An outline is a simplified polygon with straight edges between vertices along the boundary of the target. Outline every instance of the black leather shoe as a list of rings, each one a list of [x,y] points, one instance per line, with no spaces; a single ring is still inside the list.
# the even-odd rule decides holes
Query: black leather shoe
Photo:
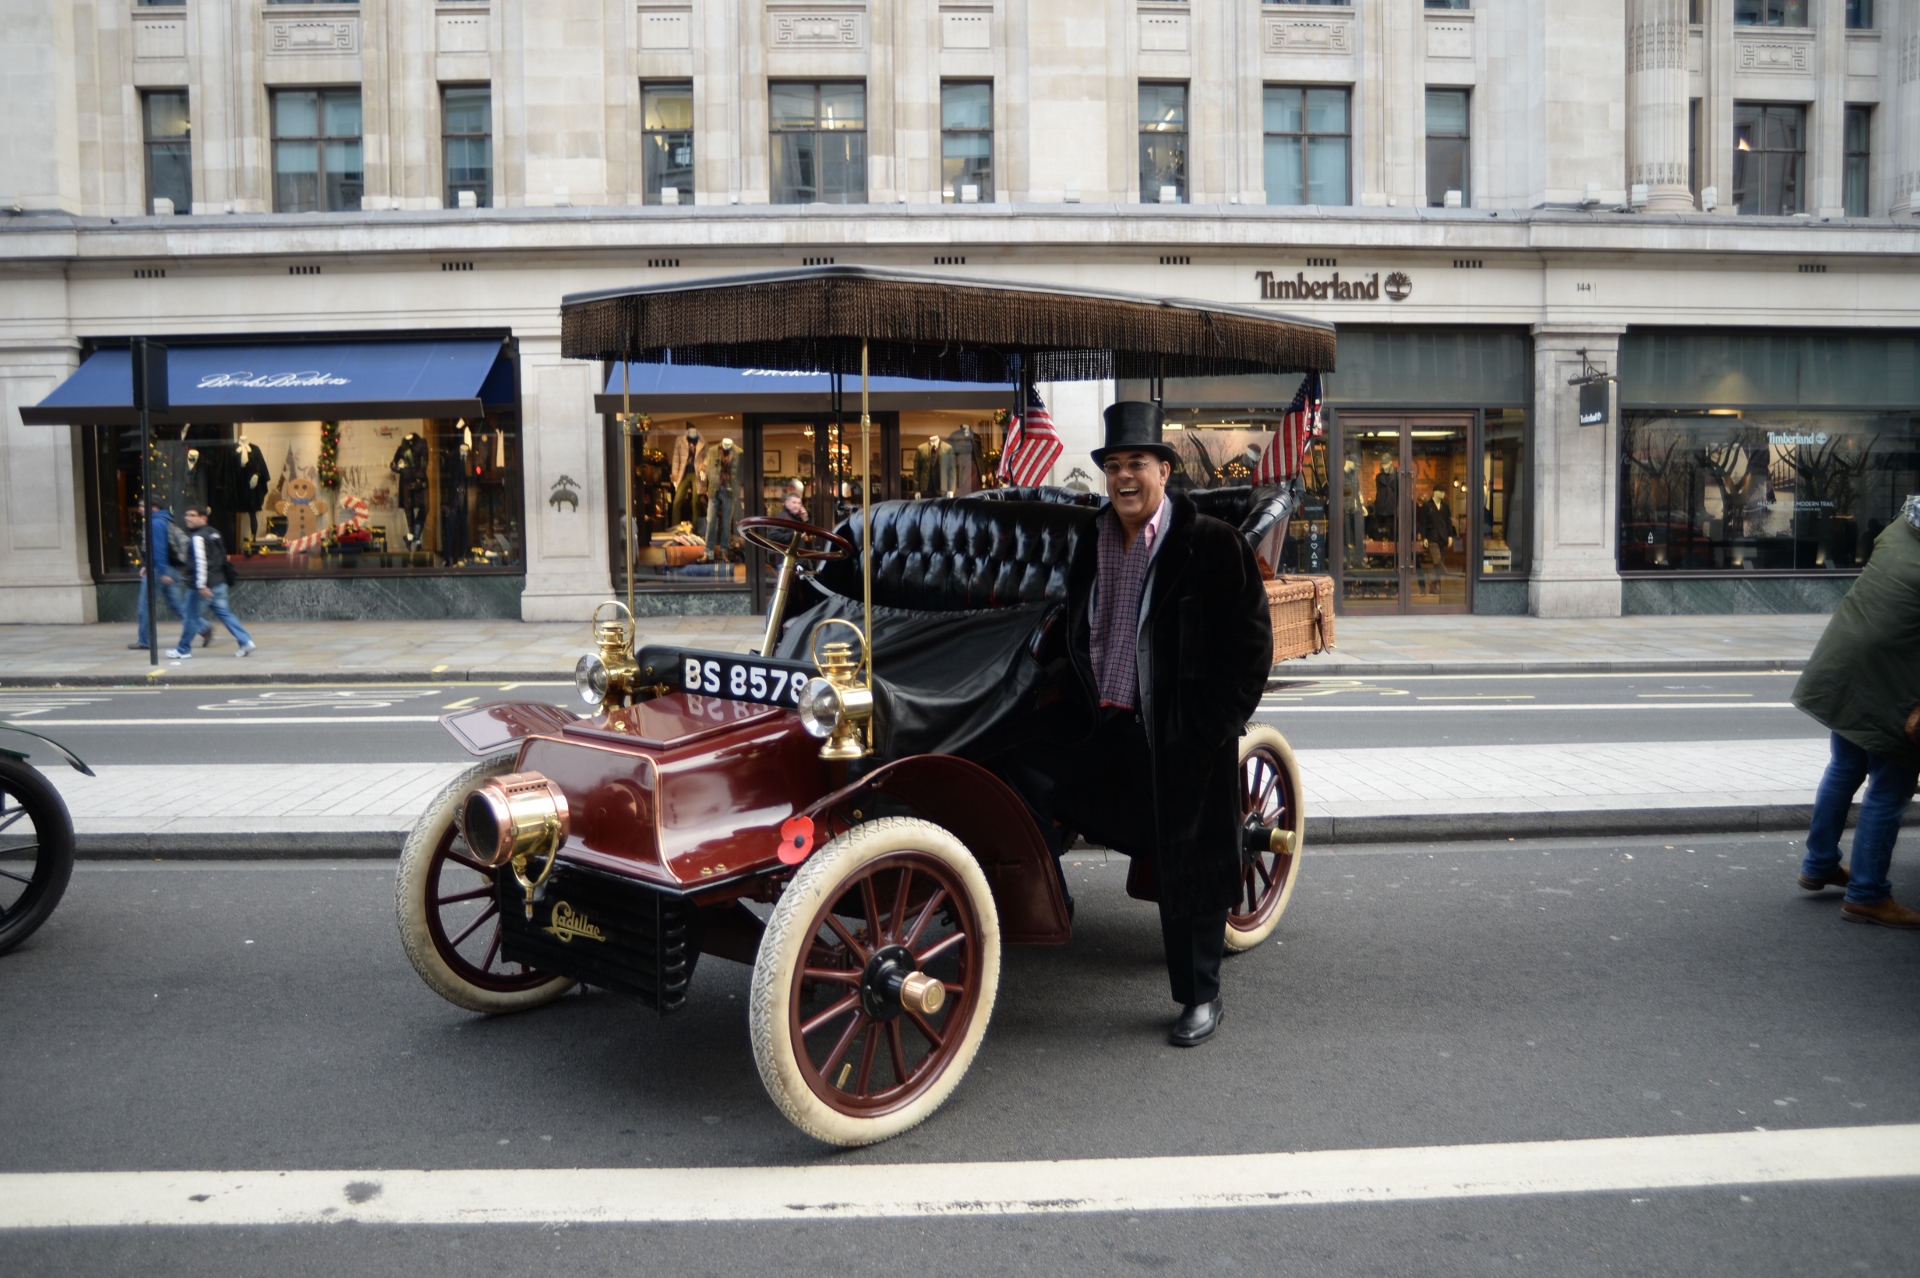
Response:
[[[1181,1047],[1197,1046],[1212,1036],[1218,1028],[1223,1017],[1223,1001],[1217,998],[1208,1003],[1186,1005],[1168,1036],[1169,1044]]]
[[[1844,889],[1848,886],[1850,879],[1850,872],[1842,866],[1837,865],[1821,876],[1817,877],[1800,874],[1797,878],[1798,885],[1803,889],[1810,892],[1818,892],[1829,886]]]

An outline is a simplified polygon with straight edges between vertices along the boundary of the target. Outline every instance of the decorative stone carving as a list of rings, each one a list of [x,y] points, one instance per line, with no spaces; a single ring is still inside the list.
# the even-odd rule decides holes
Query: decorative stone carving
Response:
[[[442,13],[437,16],[437,51],[442,54],[455,53],[484,52],[488,49],[488,19],[485,12],[473,13]]]
[[[942,12],[942,48],[949,50],[982,50],[991,48],[991,25],[989,12]]]
[[[639,40],[641,48],[647,50],[685,50],[691,47],[690,13],[679,11],[654,11],[642,10],[639,16]]]
[[[1164,52],[1183,53],[1188,50],[1188,17],[1183,14],[1155,14],[1141,14],[1140,46],[1141,52]]]
[[[864,47],[865,42],[861,16],[857,14],[835,13],[785,13],[772,15],[772,43],[779,47],[830,48],[853,49]]]
[[[1466,24],[1431,22],[1427,26],[1427,56],[1431,58],[1469,59],[1473,56],[1472,27]]]
[[[1920,35],[1908,35],[1902,40],[1897,57],[1897,79],[1900,84],[1910,83],[1920,76]]]
[[[1746,73],[1773,73],[1804,74],[1810,71],[1811,43],[1802,41],[1790,42],[1741,39],[1737,46],[1737,69]]]
[[[279,55],[311,56],[316,55],[358,53],[360,46],[360,26],[358,17],[347,17],[320,19],[299,19],[268,17],[266,21],[266,51],[268,56]]]
[[[183,59],[186,55],[185,18],[178,16],[156,19],[139,15],[134,22],[133,32],[134,56],[136,60],[154,60]]]
[[[1629,182],[1648,186],[1647,210],[1654,212],[1683,212],[1694,208],[1688,184],[1688,46],[1690,29],[1684,0],[1630,0],[1628,8],[1627,70]]]
[[[1663,16],[1633,23],[1629,35],[1627,54],[1627,67],[1629,74],[1647,70],[1687,67],[1688,27],[1684,20]]]
[[[1314,21],[1269,18],[1265,25],[1263,47],[1268,53],[1346,54],[1352,49],[1352,22],[1348,20]]]

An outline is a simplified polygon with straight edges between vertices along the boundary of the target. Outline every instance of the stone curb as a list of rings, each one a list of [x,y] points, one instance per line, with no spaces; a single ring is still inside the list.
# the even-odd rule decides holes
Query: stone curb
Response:
[[[1591,674],[1598,673],[1655,674],[1678,673],[1753,673],[1798,672],[1805,667],[1805,658],[1775,658],[1767,659],[1640,659],[1551,661],[1547,660],[1398,662],[1321,662],[1276,665],[1268,687],[1300,678],[1365,675],[1379,677],[1434,675]]]

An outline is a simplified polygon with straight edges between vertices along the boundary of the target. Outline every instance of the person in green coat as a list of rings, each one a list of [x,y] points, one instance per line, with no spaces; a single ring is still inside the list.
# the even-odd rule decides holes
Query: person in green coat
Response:
[[[1920,496],[1908,497],[1903,516],[1878,535],[1870,562],[1838,607],[1796,686],[1793,703],[1831,730],[1831,759],[1818,789],[1798,883],[1809,892],[1844,886],[1843,919],[1903,929],[1920,929],[1920,914],[1894,901],[1887,875],[1904,812],[1914,796],[1920,772]],[[1868,785],[1855,831],[1850,870],[1841,868],[1839,842],[1851,802],[1863,781]]]

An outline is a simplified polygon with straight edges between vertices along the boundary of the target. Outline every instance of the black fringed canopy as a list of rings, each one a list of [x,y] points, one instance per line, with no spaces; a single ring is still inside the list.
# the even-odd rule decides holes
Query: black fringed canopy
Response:
[[[1332,324],[1260,310],[1099,290],[953,278],[863,267],[821,267],[571,294],[562,300],[562,344],[565,357],[857,374],[864,338],[873,375],[954,381],[1013,382],[1021,372],[1041,381],[1329,372],[1335,368],[1335,333]]]

